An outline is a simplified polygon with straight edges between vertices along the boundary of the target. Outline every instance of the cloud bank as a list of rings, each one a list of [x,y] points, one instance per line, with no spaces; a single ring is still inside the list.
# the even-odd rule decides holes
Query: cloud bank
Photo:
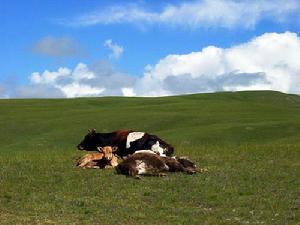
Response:
[[[184,55],[170,55],[160,60],[156,65],[149,67],[143,78],[140,81],[138,86],[136,86],[137,94],[145,94],[153,96],[157,93],[164,95],[168,95],[174,93],[173,87],[176,82],[180,82],[180,88],[193,86],[193,89],[184,88],[184,93],[199,92],[228,91],[270,89],[285,92],[296,93],[300,93],[300,88],[299,84],[300,78],[300,40],[296,33],[287,32],[282,34],[274,33],[267,33],[261,36],[255,38],[247,43],[225,49],[213,46],[209,46],[198,52],[194,52]]]
[[[283,22],[286,18],[295,16],[299,11],[300,3],[296,0],[246,0],[242,1],[238,0],[201,0],[197,1],[191,1],[178,4],[169,4],[159,11],[151,11],[140,5],[134,4],[126,4],[122,6],[112,6],[100,9],[86,14],[80,15],[72,19],[61,21],[61,23],[71,26],[90,26],[97,25],[120,24],[134,24],[143,26],[148,25],[157,24],[176,27],[192,28],[205,27],[216,27],[231,28],[238,27],[251,28],[261,21],[266,20],[278,22]]]
[[[66,97],[119,95],[128,96],[160,96],[193,93],[224,91],[259,90],[275,90],[283,92],[300,94],[300,39],[296,33],[286,32],[284,33],[267,33],[253,39],[248,42],[229,48],[219,48],[215,46],[208,46],[199,51],[188,53],[190,54],[175,54],[169,55],[161,59],[157,64],[146,66],[143,76],[133,76],[117,71],[107,62],[101,61],[89,66],[81,62],[73,69],[62,67],[55,71],[34,72],[30,76],[30,85],[16,88],[11,97]],[[2,95],[5,95],[2,89]]]
[[[123,88],[125,88],[125,93],[129,93],[126,88],[132,87],[136,79],[126,74],[116,71],[108,62],[100,61],[93,64],[90,68],[85,63],[78,63],[74,69],[70,69],[65,67],[61,67],[56,71],[50,71],[46,70],[42,73],[36,72],[32,73],[29,78],[30,80],[30,85],[16,87],[11,97],[16,98],[60,98],[65,97],[69,98],[76,97],[99,96],[112,96],[110,95],[118,96],[123,95]]]

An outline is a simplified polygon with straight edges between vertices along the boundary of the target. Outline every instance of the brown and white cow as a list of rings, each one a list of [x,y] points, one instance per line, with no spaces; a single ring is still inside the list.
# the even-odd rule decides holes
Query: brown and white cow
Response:
[[[197,172],[196,165],[190,160],[185,157],[164,157],[154,153],[148,150],[141,150],[129,156],[122,162],[116,167],[117,173],[127,175],[134,177],[139,178],[139,175],[149,175],[156,176],[165,175],[164,172],[184,172],[188,174],[193,174]]]
[[[85,155],[78,160],[77,165],[78,167],[85,168],[101,168],[116,167],[118,164],[118,159],[114,154],[114,153],[117,149],[117,147],[105,146],[103,147],[99,147],[96,149],[100,152],[96,153],[90,153]]]
[[[155,135],[150,134],[143,132],[138,132],[130,130],[120,130],[109,133],[97,133],[95,129],[91,130],[90,129],[88,133],[84,138],[77,147],[80,150],[85,150],[90,151],[95,150],[99,145],[100,147],[107,146],[117,146],[118,150],[114,153],[122,157],[132,154],[136,151],[142,149],[149,149],[159,153],[162,156],[172,156],[174,149],[171,145],[166,142]]]

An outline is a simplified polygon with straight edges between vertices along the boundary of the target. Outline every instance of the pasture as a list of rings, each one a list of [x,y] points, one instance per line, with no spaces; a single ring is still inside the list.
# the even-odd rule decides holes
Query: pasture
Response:
[[[103,97],[103,98],[0,100],[0,224],[168,224],[209,224],[213,225],[226,224],[300,224],[300,96],[268,91],[252,92],[220,93],[154,98]],[[175,147],[175,155],[188,156],[200,167],[206,167],[209,171],[203,174],[189,175],[179,173],[169,174],[165,177],[147,177],[137,180],[116,174],[114,169],[98,170],[84,170],[74,167],[76,158],[84,154],[75,148],[87,132],[87,128],[96,128],[98,132],[108,132],[119,129],[132,129],[156,134]]]

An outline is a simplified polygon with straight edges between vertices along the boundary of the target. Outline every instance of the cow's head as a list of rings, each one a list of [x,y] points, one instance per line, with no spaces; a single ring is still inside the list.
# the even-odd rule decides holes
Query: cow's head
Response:
[[[88,130],[88,133],[80,143],[80,144],[77,145],[78,150],[95,150],[97,147],[97,140],[96,135],[97,137],[96,129],[91,129],[93,130]]]
[[[155,152],[156,153],[157,153],[161,156],[172,156],[172,155],[174,151],[173,147],[170,145],[166,143],[161,140],[160,141],[156,141],[156,142],[153,146],[152,144],[151,150]]]
[[[152,148],[157,148],[157,149],[160,153],[160,155],[171,156],[172,156],[174,152],[174,148],[169,144],[155,135],[150,135],[150,142],[149,140],[150,148],[153,150]]]
[[[117,151],[118,147],[105,146],[103,147],[97,147],[97,150],[101,153],[103,153],[103,158],[107,160],[112,160],[112,159],[114,155],[113,153]]]
[[[191,161],[191,160],[186,157],[175,157],[176,159],[183,167],[191,169],[195,169],[196,167],[195,163]]]
[[[166,154],[165,152],[166,156],[172,156],[174,152],[174,150],[173,146],[169,145],[166,147]]]
[[[166,156],[166,152],[167,150],[166,148],[162,148],[159,142],[160,141],[156,141],[156,142],[155,144],[151,146],[151,151],[152,151],[156,154],[162,156]]]

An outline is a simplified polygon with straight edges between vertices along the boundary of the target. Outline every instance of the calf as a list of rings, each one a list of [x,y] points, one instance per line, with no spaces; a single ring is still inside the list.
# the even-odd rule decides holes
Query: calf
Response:
[[[194,163],[188,159],[183,157],[163,157],[158,155],[154,153],[147,152],[143,150],[142,151],[135,153],[128,157],[116,167],[117,173],[127,175],[134,177],[139,178],[139,175],[149,175],[156,176],[165,175],[164,172],[184,172],[188,174],[192,174],[196,172],[196,167]]]
[[[99,147],[96,149],[100,152],[96,153],[90,153],[85,155],[78,160],[77,165],[78,167],[85,168],[100,168],[115,167],[118,165],[118,161],[117,157],[113,154],[117,149],[117,147],[106,146],[104,147]]]

